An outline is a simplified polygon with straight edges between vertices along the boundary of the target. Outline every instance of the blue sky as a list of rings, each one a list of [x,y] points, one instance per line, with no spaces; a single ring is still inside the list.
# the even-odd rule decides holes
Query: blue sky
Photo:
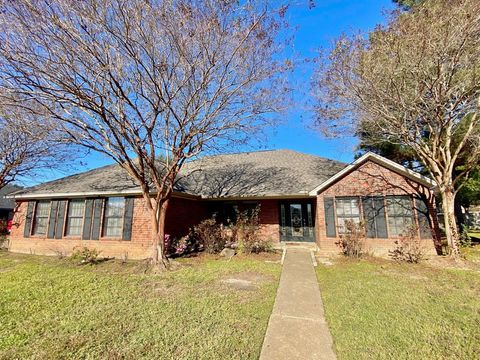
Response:
[[[314,9],[308,9],[307,0],[303,0],[305,5],[300,2],[293,8],[289,15],[289,20],[293,26],[298,26],[295,38],[295,49],[304,57],[314,57],[319,48],[327,49],[331,47],[335,39],[343,33],[352,33],[360,30],[366,32],[373,29],[378,23],[386,23],[385,12],[396,7],[391,0],[316,0]],[[286,148],[348,162],[352,161],[355,148],[356,140],[352,138],[333,139],[326,139],[309,126],[312,118],[312,112],[303,109],[290,112],[285,123],[270,131],[268,148]],[[297,90],[309,91],[308,85],[313,69],[313,65],[306,66],[302,69],[296,81],[302,89]]]
[[[315,0],[316,7],[309,9],[308,0],[296,0],[295,5],[287,12],[288,20],[295,29],[294,49],[302,58],[310,58],[315,56],[319,48],[330,48],[335,38],[344,33],[350,33],[354,31],[368,31],[374,28],[376,24],[385,22],[385,11],[394,8],[391,0]],[[303,108],[290,111],[285,117],[283,123],[276,127],[268,130],[268,141],[261,146],[267,149],[281,149],[285,148],[348,162],[352,161],[356,143],[355,139],[345,138],[332,140],[324,138],[317,132],[309,126],[312,116],[311,112]],[[50,180],[83,170],[89,169],[112,163],[111,160],[101,155],[92,153],[82,160],[82,164],[70,167],[65,171],[45,174],[47,179],[31,179],[34,181],[27,181],[28,185],[44,180]],[[314,66],[306,64],[296,72],[295,81],[298,87],[296,96],[300,97],[309,92],[309,82]]]

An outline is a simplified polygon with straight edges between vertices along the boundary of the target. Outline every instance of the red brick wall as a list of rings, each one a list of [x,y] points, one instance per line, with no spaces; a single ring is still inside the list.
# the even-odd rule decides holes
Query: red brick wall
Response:
[[[179,198],[174,198],[170,203],[167,213],[166,224],[166,233],[175,238],[178,238],[187,235],[190,229],[191,228],[199,223],[203,220],[211,216],[208,210],[208,203],[204,201]]]
[[[274,243],[280,243],[280,238],[279,215],[278,200],[260,200],[260,206],[259,221],[261,226],[260,229],[260,236],[266,240],[270,240]]]
[[[338,253],[340,248],[335,244],[340,238],[330,238],[326,236],[324,205],[324,197],[357,196],[374,196],[397,195],[424,194],[429,200],[429,207],[431,218],[434,224],[433,235],[433,239],[423,239],[422,241],[426,249],[430,253],[435,253],[435,243],[438,242],[439,236],[434,197],[428,188],[409,179],[395,172],[385,168],[371,161],[368,161],[317,195],[316,231],[317,243],[322,253]],[[394,238],[387,239],[366,239],[366,249],[370,252],[383,255],[387,254],[389,250],[394,248],[394,241],[399,240]]]
[[[142,259],[150,256],[151,246],[151,233],[150,216],[143,198],[135,198],[134,205],[131,240],[127,241],[102,237],[98,240],[83,240],[79,237],[64,237],[60,239],[48,239],[44,236],[32,236],[24,238],[24,225],[28,201],[21,202],[15,215],[14,222],[10,238],[10,251],[43,255],[55,255],[61,253],[67,255],[71,253],[75,247],[85,247],[99,249],[102,255],[120,258],[127,257],[131,259]],[[186,198],[172,198],[168,209],[166,223],[166,234],[176,238],[188,234],[189,229],[211,215],[206,201],[185,199]],[[260,231],[261,236],[274,242],[279,242],[278,205],[278,200],[263,200],[259,202],[261,207],[260,218],[261,227]]]
[[[258,204],[260,208],[259,217],[260,230],[259,231],[259,236],[266,240],[270,240],[274,243],[278,243],[280,241],[279,224],[279,215],[278,200],[271,199],[258,200],[260,201],[250,200],[247,201],[243,200],[236,201],[232,200],[225,201],[231,205],[238,205],[238,211],[244,211],[248,208],[252,208],[254,204]],[[216,213],[221,215],[223,206],[224,205],[222,201],[206,201],[202,203],[202,209],[208,209],[206,217],[209,217]],[[224,213],[219,220],[223,220],[222,218],[226,216]],[[205,217],[198,219],[200,221]]]
[[[44,236],[32,236],[28,238],[23,238],[26,213],[28,202],[21,202],[14,217],[14,225],[10,237],[10,251],[43,255],[70,254],[76,246],[99,249],[102,255],[120,258],[127,257],[131,259],[142,259],[150,257],[151,247],[151,234],[150,217],[143,198],[135,198],[134,205],[131,241],[125,241],[120,239],[102,238],[98,240],[82,240],[78,237],[64,237],[60,239],[48,239]],[[168,233],[175,237],[183,236],[190,227],[202,220],[206,213],[204,203],[199,201],[180,198],[172,198],[167,216],[168,225],[166,229]]]

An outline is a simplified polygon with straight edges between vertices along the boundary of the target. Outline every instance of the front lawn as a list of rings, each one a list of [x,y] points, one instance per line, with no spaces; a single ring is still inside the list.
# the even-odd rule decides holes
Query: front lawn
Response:
[[[467,260],[476,263],[480,263],[480,245],[476,243],[476,245],[469,247],[461,249],[462,256]]]
[[[328,322],[333,336],[338,359],[480,359],[480,270],[452,269],[442,269],[421,265],[398,264],[384,260],[349,261],[345,259],[339,259],[331,266],[319,265],[317,272]]]
[[[175,271],[159,275],[144,275],[138,263],[107,262],[99,265],[73,265],[68,260],[28,255],[16,255],[0,251],[0,359],[99,359],[257,359],[273,304],[281,268],[279,264],[265,261],[266,257],[234,258],[230,261],[205,257],[182,260],[183,267]]]

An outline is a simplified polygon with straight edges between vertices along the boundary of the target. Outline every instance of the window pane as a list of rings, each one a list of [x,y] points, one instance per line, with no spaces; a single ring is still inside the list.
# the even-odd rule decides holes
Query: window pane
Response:
[[[49,218],[37,218],[35,222],[33,233],[39,235],[45,235],[47,231],[48,219]]]
[[[66,230],[66,236],[77,236],[81,235],[83,221],[85,202],[82,198],[77,200],[73,200],[69,201],[68,208]]]
[[[400,196],[398,197],[387,197],[387,210],[388,218],[389,234],[395,237],[405,235],[408,229],[412,225],[413,217],[413,212],[411,200],[408,196]]]
[[[43,217],[47,217],[49,216],[50,202],[39,202],[37,203],[36,216]]]
[[[50,205],[50,201],[39,201],[36,205],[34,221],[33,232],[34,235],[46,235],[47,231],[49,217]]]
[[[81,235],[82,228],[83,218],[71,218],[68,220],[66,234],[70,236]]]
[[[123,217],[124,209],[124,198],[109,198],[107,199],[106,212],[106,216],[109,217],[114,216]]]
[[[346,220],[351,220],[358,224],[360,221],[360,217],[359,198],[336,198],[336,206],[337,224],[339,233],[343,233],[346,231],[345,224]]]
[[[344,202],[340,200],[337,200],[336,207],[336,211],[337,215],[342,216],[345,214],[344,206]]]
[[[352,199],[350,203],[351,210],[351,214],[357,216],[359,216],[360,212],[359,211],[359,206],[358,199]]]
[[[342,218],[338,218],[338,229],[339,233],[345,233],[346,231],[346,225],[345,225],[347,221],[352,221],[357,224],[361,223],[359,218],[354,218],[340,217]]]
[[[344,202],[344,207],[343,205],[344,211],[344,215],[347,216],[351,216],[352,214],[352,210],[350,202]]]
[[[286,220],[285,209],[285,205],[283,204],[281,204],[281,235],[286,235]]]
[[[313,218],[312,213],[312,208],[311,204],[307,204],[307,221],[309,233],[310,237],[314,235]]]
[[[116,218],[107,218],[105,224],[105,236],[119,236],[121,235],[122,225],[122,219]]]
[[[69,203],[68,216],[71,217],[83,217],[85,201],[83,200],[71,200]]]
[[[103,231],[103,235],[107,237],[121,237],[122,233],[123,225],[123,220],[125,208],[125,202],[124,198],[120,197],[115,197],[113,198],[109,198],[106,200],[104,220]]]

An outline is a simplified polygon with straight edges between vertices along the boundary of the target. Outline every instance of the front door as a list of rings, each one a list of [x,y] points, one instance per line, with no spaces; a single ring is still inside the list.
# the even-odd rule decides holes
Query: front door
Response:
[[[290,202],[280,203],[280,229],[281,241],[306,242],[315,242],[314,229],[314,219],[312,205],[310,202],[299,202]]]

